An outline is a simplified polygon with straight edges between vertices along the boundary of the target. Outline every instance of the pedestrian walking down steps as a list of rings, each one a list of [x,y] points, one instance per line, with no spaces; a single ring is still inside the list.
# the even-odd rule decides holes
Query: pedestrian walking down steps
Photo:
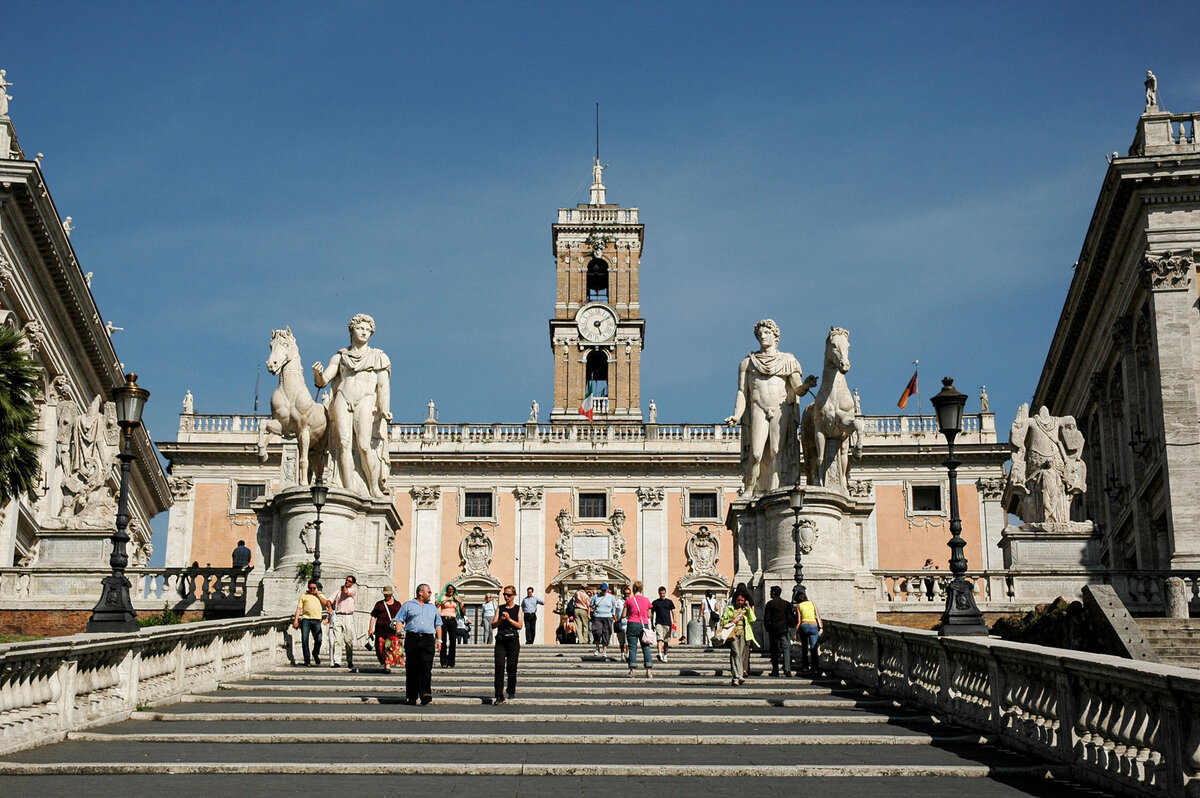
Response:
[[[509,584],[503,588],[502,593],[505,603],[498,610],[491,623],[495,633],[494,678],[494,694],[493,705],[500,705],[514,698],[516,693],[518,663],[520,648],[520,631],[523,626],[523,608],[515,604],[516,588]]]

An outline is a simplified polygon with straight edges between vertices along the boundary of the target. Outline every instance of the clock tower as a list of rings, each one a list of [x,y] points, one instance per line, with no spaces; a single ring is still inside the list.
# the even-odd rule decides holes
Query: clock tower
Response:
[[[640,393],[640,362],[644,341],[645,320],[640,317],[639,266],[645,227],[638,222],[638,210],[606,203],[606,190],[602,181],[604,166],[595,159],[589,203],[558,211],[557,223],[552,225],[552,243],[556,262],[557,288],[554,317],[548,322],[555,365],[554,401],[550,422],[578,421],[582,418],[579,408],[590,392],[591,397],[595,422],[641,422]]]

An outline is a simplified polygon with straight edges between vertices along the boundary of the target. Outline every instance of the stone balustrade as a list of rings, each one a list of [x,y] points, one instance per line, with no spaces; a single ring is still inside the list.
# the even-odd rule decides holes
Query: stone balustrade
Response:
[[[1139,121],[1138,133],[1129,152],[1131,156],[1143,155],[1148,156],[1182,154],[1194,153],[1200,151],[1200,143],[1197,139],[1197,123],[1200,119],[1200,112],[1177,114],[1162,112],[1144,114]]]
[[[944,607],[947,595],[946,589],[953,576],[949,570],[914,569],[906,571],[873,571],[878,586],[877,609],[893,610],[897,604],[911,608],[915,605],[924,605],[919,609],[928,610]],[[1010,603],[1012,599],[1010,586],[1005,583],[1005,571],[966,571],[964,578],[974,586],[975,598],[978,603],[999,602]]]
[[[1037,754],[1066,767],[1074,778],[1123,794],[1193,796],[1200,790],[1200,670],[1003,641],[996,639],[941,637],[927,631],[827,619],[822,640],[821,664],[839,677],[887,697],[948,717],[951,721],[989,735],[1008,746]]]
[[[615,224],[638,224],[638,209],[634,208],[625,209],[593,208],[576,208],[572,209],[558,209],[558,224],[600,223]]]
[[[601,421],[557,424],[531,423],[447,424],[429,421],[422,423],[394,423],[389,426],[389,442],[393,451],[426,450],[432,446],[460,447],[465,444],[514,444],[524,449],[551,446],[567,448],[579,443],[604,443],[654,448],[654,441],[693,444],[698,448],[721,448],[737,454],[740,443],[740,427],[720,424],[610,424]],[[893,446],[944,446],[935,415],[889,415],[885,416],[862,416],[864,447]],[[178,438],[180,442],[205,442],[252,443],[257,441],[259,425],[270,416],[208,415],[182,414]],[[991,413],[964,415],[963,430],[955,441],[960,444],[996,443],[995,418]]]
[[[1166,579],[1174,577],[1183,579],[1186,599],[1195,612],[1200,612],[1200,571],[1142,570],[1115,570],[1107,572],[1105,578],[1107,583],[1111,585],[1128,608],[1136,614],[1161,614],[1166,608]]]
[[[193,566],[189,567],[138,567],[125,569],[132,586],[130,595],[136,609],[140,611],[161,610],[165,603],[175,610],[203,609],[210,614],[241,614],[245,610],[247,577],[252,569],[243,569]],[[107,568],[75,567],[33,568],[0,568],[0,609],[37,608],[45,601],[61,608],[85,609],[93,606],[100,596],[101,580],[112,572]]]
[[[184,693],[215,690],[219,681],[243,678],[271,668],[286,658],[285,645],[290,618],[278,617],[199,622],[151,628],[128,634],[79,635],[0,645],[0,754],[63,740],[70,731],[125,720],[138,708],[178,700]]]

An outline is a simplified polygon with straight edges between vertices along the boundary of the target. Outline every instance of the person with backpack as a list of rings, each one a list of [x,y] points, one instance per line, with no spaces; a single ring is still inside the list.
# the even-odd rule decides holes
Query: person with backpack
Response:
[[[795,626],[796,609],[791,603],[781,597],[781,587],[777,585],[770,588],[770,600],[764,605],[763,622],[768,636],[770,656],[772,665],[770,676],[780,677],[780,660],[782,659],[784,677],[792,677],[791,658],[791,633]]]

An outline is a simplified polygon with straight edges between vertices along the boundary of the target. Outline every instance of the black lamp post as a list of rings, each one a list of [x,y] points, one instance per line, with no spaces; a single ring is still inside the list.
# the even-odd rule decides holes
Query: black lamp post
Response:
[[[119,425],[122,431],[122,451],[117,455],[122,464],[116,521],[116,530],[111,539],[113,547],[110,557],[111,574],[103,579],[101,597],[93,611],[86,628],[86,632],[136,632],[139,628],[130,595],[131,584],[124,572],[128,564],[127,545],[130,539],[126,531],[130,520],[128,509],[128,488],[132,461],[136,459],[130,448],[133,432],[141,423],[142,412],[150,393],[136,384],[137,374],[126,374],[126,383],[112,390]]]
[[[795,548],[794,577],[794,586],[792,594],[793,604],[799,603],[799,595],[803,587],[803,572],[801,546],[800,521],[800,514],[803,504],[803,493],[798,480],[788,494],[789,504],[794,515],[793,529]]]
[[[311,580],[320,582],[321,571],[320,550],[321,510],[326,503],[328,492],[328,487],[324,485],[323,480],[319,477],[315,484],[310,487],[313,504],[316,510],[316,518],[314,522],[315,530],[314,555]]]
[[[947,602],[941,621],[940,635],[987,635],[989,631],[974,598],[972,585],[964,579],[968,563],[963,553],[966,543],[961,537],[962,527],[957,492],[957,469],[962,463],[954,457],[954,439],[961,430],[963,413],[967,397],[953,387],[953,378],[943,377],[943,390],[930,399],[937,415],[940,430],[948,442],[948,457],[943,464],[948,470],[949,486],[951,539],[948,544],[951,550],[949,564],[952,575],[947,592]]]

